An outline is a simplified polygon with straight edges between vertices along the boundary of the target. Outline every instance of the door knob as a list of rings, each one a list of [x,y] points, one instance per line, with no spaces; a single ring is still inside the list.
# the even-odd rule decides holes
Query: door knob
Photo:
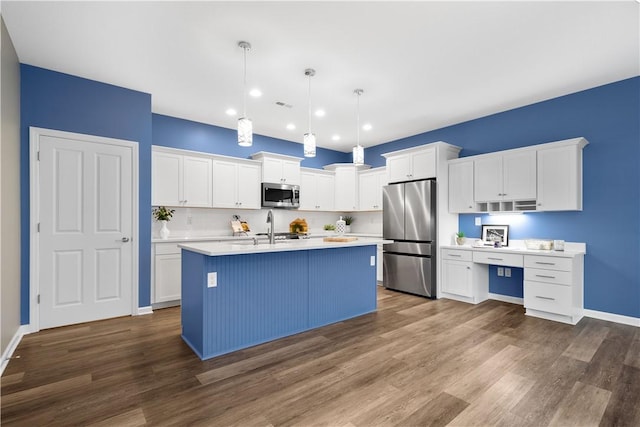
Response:
[[[128,242],[129,242],[130,239],[128,237],[124,237],[120,240],[125,243]]]

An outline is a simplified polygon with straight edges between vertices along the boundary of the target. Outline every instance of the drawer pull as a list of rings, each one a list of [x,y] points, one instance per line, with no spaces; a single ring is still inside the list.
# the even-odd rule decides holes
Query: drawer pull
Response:
[[[547,300],[550,300],[555,301],[555,298],[550,297],[540,296],[536,295],[536,298]]]
[[[486,259],[492,260],[503,261],[503,259],[501,258],[489,257]]]
[[[536,274],[535,276],[540,278],[555,279],[557,278],[555,276],[543,275]]]
[[[548,265],[555,266],[556,264],[552,262],[537,262],[536,260],[535,264],[544,265]]]
[[[461,255],[455,254],[449,254],[449,256],[454,257],[461,257]]]

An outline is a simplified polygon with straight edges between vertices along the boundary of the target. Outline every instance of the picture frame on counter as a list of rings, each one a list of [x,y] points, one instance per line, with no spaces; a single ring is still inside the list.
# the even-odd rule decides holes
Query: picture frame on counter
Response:
[[[492,244],[495,246],[500,246],[506,247],[508,245],[509,225],[482,225],[482,240],[484,244]],[[496,245],[496,242],[500,244]]]

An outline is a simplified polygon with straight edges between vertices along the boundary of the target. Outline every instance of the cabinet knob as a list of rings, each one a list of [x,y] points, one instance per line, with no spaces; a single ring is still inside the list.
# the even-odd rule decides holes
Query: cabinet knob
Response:
[[[468,266],[465,268],[468,270],[472,269]]]
[[[537,206],[542,206],[542,204],[540,203],[538,203]]]
[[[472,207],[473,206],[469,206],[467,207],[471,209]]]

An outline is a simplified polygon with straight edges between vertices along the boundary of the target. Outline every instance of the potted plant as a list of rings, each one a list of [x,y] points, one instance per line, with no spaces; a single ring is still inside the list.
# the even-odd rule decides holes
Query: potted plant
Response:
[[[460,231],[455,234],[456,238],[456,243],[459,245],[463,245],[465,242],[465,236],[464,232]]]
[[[325,224],[323,228],[324,228],[324,230],[328,232],[332,232],[335,231],[335,224]]]
[[[350,233],[351,231],[351,225],[354,220],[354,218],[350,216],[343,216],[342,218],[345,222],[345,231],[346,233]]]
[[[160,231],[160,237],[163,239],[168,239],[170,232],[167,227],[167,223],[171,218],[175,210],[173,209],[169,209],[164,206],[160,206],[153,209],[152,211],[154,218],[162,224]]]

